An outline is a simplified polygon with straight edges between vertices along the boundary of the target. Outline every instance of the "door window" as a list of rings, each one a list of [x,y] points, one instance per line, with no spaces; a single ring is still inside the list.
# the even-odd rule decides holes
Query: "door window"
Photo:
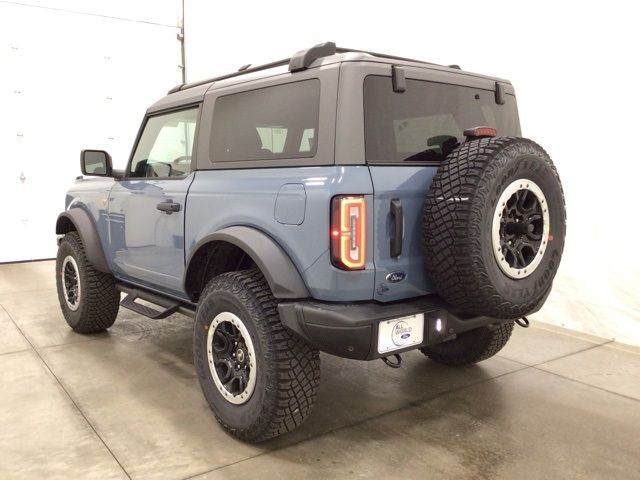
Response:
[[[147,121],[139,141],[132,160],[129,175],[131,177],[155,178],[184,177],[190,173],[193,148],[197,119],[198,108],[188,109],[150,117]]]

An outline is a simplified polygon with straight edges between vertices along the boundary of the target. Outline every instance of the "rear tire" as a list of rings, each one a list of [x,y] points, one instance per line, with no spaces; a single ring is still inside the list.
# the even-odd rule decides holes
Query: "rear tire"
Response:
[[[505,346],[511,335],[514,327],[514,322],[507,322],[494,329],[483,327],[460,334],[454,340],[419,349],[422,353],[435,362],[450,366],[462,366],[474,364],[489,358],[493,356],[497,353]]]
[[[194,330],[194,359],[197,373],[203,393],[219,423],[231,434],[245,441],[260,442],[277,436],[297,428],[309,414],[316,400],[320,376],[319,352],[284,328],[280,321],[277,309],[277,302],[261,272],[255,269],[245,271],[225,273],[212,279],[202,293],[197,309]]]
[[[82,241],[78,233],[73,231],[66,234],[60,242],[56,262],[56,280],[59,302],[65,319],[70,327],[76,332],[86,334],[104,331],[113,325],[118,314],[120,299],[120,295],[115,286],[115,280],[112,275],[96,270],[87,259]]]

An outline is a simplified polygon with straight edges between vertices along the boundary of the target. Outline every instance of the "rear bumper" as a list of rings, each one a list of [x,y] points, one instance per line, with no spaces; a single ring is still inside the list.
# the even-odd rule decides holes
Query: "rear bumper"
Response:
[[[482,316],[467,316],[451,312],[436,294],[405,301],[386,304],[377,302],[335,303],[312,301],[281,302],[278,306],[281,321],[284,326],[320,350],[340,357],[363,360],[370,360],[454,339],[459,333],[485,326],[495,326],[510,321]],[[378,326],[381,321],[414,315],[424,313],[424,335],[422,343],[383,354],[378,353]],[[436,329],[439,321],[440,329]]]

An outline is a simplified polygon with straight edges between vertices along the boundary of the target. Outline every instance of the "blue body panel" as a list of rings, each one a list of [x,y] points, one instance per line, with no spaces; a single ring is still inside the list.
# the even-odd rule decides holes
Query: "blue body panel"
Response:
[[[183,180],[133,179],[118,181],[110,179],[86,179],[77,181],[67,196],[67,208],[84,208],[94,219],[110,269],[117,278],[182,299],[188,299],[183,287],[186,262],[201,239],[226,227],[241,225],[258,229],[273,239],[291,258],[313,298],[326,301],[359,301],[375,299],[384,303],[434,292],[424,273],[421,239],[421,213],[425,194],[437,167],[345,166],[325,166],[195,171]],[[343,271],[332,266],[329,252],[330,200],[338,194],[364,194],[368,213],[367,231],[368,245],[366,267],[361,271]],[[401,257],[390,258],[389,245],[392,233],[389,204],[392,198],[399,198],[403,204],[404,222],[403,248]],[[156,209],[158,202],[169,200],[182,204],[181,210],[169,215]],[[386,281],[387,274],[401,271],[407,275],[400,283]]]
[[[109,248],[104,250],[108,255],[112,270],[117,277],[152,288],[159,289],[176,296],[184,297],[183,286],[183,278],[185,271],[184,238],[184,228],[187,194],[190,185],[196,175],[193,173],[185,178],[177,179],[155,179],[151,178],[125,179],[115,183],[109,194]],[[180,204],[180,211],[169,214],[157,209],[158,202],[174,202]]]
[[[289,256],[303,278],[312,296],[317,299],[331,301],[351,301],[371,299],[373,295],[375,271],[372,251],[369,250],[365,271],[345,272],[332,266],[329,257],[330,201],[333,196],[340,194],[363,194],[367,196],[368,206],[372,207],[372,190],[371,179],[367,166],[327,166],[323,167],[295,167],[197,171],[189,191],[186,211],[185,246],[186,259],[190,256],[197,242],[208,235],[228,226],[242,225],[256,228],[271,237]],[[368,225],[370,238],[373,234],[372,226]],[[304,201],[304,215],[299,211]]]
[[[374,229],[375,233],[374,256],[376,271],[376,280],[375,299],[381,301],[390,301],[428,294],[435,291],[425,274],[422,240],[422,214],[426,193],[437,170],[436,166],[369,166],[375,191],[374,200]],[[395,232],[390,212],[390,203],[392,199],[399,199],[402,205],[404,221],[402,252],[399,257],[390,257],[390,241]],[[390,282],[385,278],[393,272],[402,272],[407,276],[398,283]]]

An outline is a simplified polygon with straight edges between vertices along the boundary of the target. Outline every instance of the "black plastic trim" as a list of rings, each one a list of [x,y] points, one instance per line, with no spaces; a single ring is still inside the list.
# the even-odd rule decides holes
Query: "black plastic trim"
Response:
[[[500,82],[496,82],[495,85],[495,103],[499,105],[501,105],[505,104],[506,100],[505,99],[505,86],[504,84]]]
[[[314,301],[282,302],[277,306],[281,321],[285,327],[315,347],[325,352],[342,357],[361,360],[370,360],[383,357],[391,353],[379,354],[377,348],[378,325],[381,321],[423,313],[425,318],[423,343],[390,352],[395,354],[454,339],[457,334],[480,327],[491,327],[513,320],[507,320],[481,316],[469,316],[453,312],[437,295],[430,295],[405,301],[389,303],[371,302],[347,303],[335,303]],[[441,329],[435,328],[438,321]]]
[[[153,319],[163,319],[174,313],[180,313],[195,319],[196,307],[176,299],[158,293],[152,292],[143,288],[125,284],[120,282],[116,284],[117,290],[126,294],[127,296],[121,303],[122,306],[143,315]],[[138,298],[156,305],[163,309],[158,311],[149,307],[134,302]]]
[[[199,249],[212,242],[221,241],[230,243],[240,248],[249,255],[265,277],[275,297],[285,299],[302,299],[311,297],[297,269],[289,257],[284,251],[273,239],[257,229],[245,226],[232,226],[206,236],[199,241],[191,251],[187,264],[187,268],[184,280],[188,278],[192,260]]]
[[[405,71],[403,67],[395,65],[392,65],[392,85],[393,91],[398,93],[402,93],[406,91],[406,84]]]
[[[400,256],[402,252],[404,228],[404,220],[402,204],[400,199],[395,198],[390,201],[390,214],[393,220],[395,230],[394,235],[390,240],[390,256],[395,258]]]
[[[56,222],[56,234],[61,235],[74,230],[78,232],[82,241],[85,252],[89,261],[97,270],[111,274],[94,221],[86,211],[79,207],[77,208],[72,208],[60,214]]]

